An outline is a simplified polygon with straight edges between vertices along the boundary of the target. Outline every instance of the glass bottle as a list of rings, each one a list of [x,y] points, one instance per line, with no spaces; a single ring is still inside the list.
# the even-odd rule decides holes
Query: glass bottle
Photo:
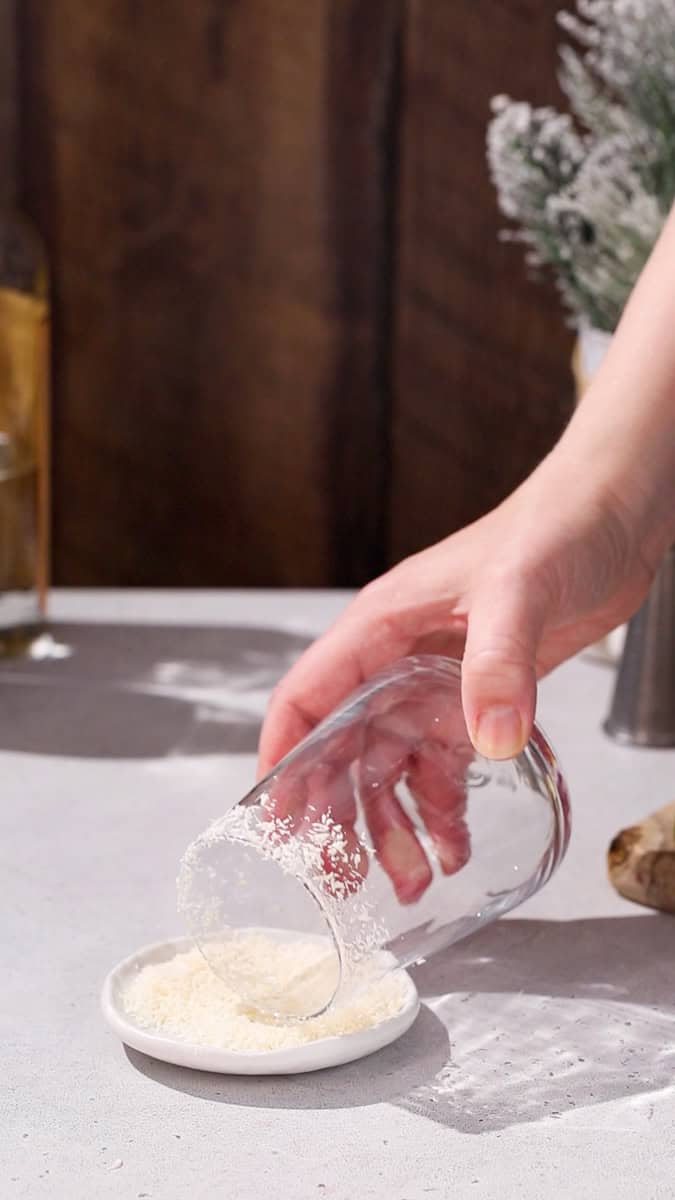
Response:
[[[48,280],[45,256],[40,240],[26,219],[14,208],[13,133],[6,120],[0,120],[0,347],[0,655],[27,647],[45,617],[48,580],[49,505],[48,360]],[[10,86],[3,82],[3,92]]]
[[[521,755],[507,761],[489,761],[475,752],[468,737],[461,706],[461,669],[455,661],[427,654],[404,659],[374,677],[326,719],[259,784],[194,842],[182,860],[178,883],[179,905],[195,940],[214,970],[250,1005],[275,1017],[306,1018],[320,1013],[380,974],[416,963],[514,908],[544,885],[565,854],[570,832],[570,811],[566,787],[550,744],[538,727]],[[252,929],[274,930],[283,938],[321,939],[324,952],[314,976],[289,974],[281,990],[278,978],[248,971],[246,959],[220,961],[223,942]]]

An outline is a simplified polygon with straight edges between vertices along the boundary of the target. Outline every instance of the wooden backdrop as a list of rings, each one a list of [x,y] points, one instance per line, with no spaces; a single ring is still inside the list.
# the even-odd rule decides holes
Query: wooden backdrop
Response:
[[[57,583],[83,585],[352,585],[488,509],[533,467],[554,441],[569,409],[568,337],[553,293],[526,282],[521,254],[496,242],[499,220],[485,165],[484,142],[490,95],[504,91],[543,102],[555,96],[556,0],[173,0],[22,0],[18,30],[21,196],[46,240],[54,274],[54,564]]]

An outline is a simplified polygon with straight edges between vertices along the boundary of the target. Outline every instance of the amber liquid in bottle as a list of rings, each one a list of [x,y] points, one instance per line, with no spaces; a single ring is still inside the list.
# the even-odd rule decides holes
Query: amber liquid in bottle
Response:
[[[0,655],[25,650],[39,632],[46,612],[48,573],[48,415],[47,398],[48,326],[47,275],[43,251],[37,238],[22,218],[10,212],[0,212]]]

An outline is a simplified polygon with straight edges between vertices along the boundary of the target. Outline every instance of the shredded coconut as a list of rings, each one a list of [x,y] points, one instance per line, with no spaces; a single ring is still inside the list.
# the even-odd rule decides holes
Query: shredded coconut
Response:
[[[239,1053],[264,1052],[288,1048],[330,1037],[336,1037],[372,1027],[397,1014],[403,1006],[406,993],[404,976],[399,972],[393,972],[367,985],[349,1000],[334,1005],[324,1014],[305,1021],[286,1024],[266,1020],[246,1006],[210,967],[197,948],[175,954],[169,961],[147,965],[130,979],[122,998],[127,1016],[139,1026],[181,1041]],[[239,960],[245,954],[250,971],[277,977],[280,992],[289,974],[294,980],[304,974],[334,969],[333,960],[319,942],[298,940],[283,942],[259,932],[240,931],[236,937],[219,945],[216,949],[226,973],[228,956]]]
[[[233,889],[246,882],[237,878],[233,861],[231,878],[224,877],[221,859],[218,870],[212,866],[212,854],[219,846],[246,847],[278,866],[282,873],[298,879],[316,899],[334,937],[339,953],[340,971],[335,980],[341,999],[353,994],[355,983],[373,964],[387,942],[387,931],[377,915],[377,906],[366,879],[361,856],[367,852],[366,846],[350,844],[343,827],[326,811],[300,830],[291,830],[289,820],[265,816],[267,796],[263,793],[254,807],[237,805],[216,821],[192,843],[182,859],[178,883],[178,907],[216,970],[224,979],[228,979],[227,962],[214,963],[213,941],[237,932],[229,918]],[[279,994],[268,963],[262,957],[257,963],[258,977],[248,971],[242,976],[241,959],[231,959],[229,978],[240,994],[245,994],[261,1008],[274,1012]],[[294,1002],[287,982],[283,1013],[299,1015],[320,1011],[332,998],[335,990],[327,992],[328,981],[325,970],[312,981],[302,970],[294,982]],[[312,994],[318,1002],[312,1007]]]

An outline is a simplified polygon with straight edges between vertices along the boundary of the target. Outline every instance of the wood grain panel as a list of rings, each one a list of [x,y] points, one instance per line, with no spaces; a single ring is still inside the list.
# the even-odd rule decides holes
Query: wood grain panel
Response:
[[[405,0],[334,0],[327,29],[328,87],[326,91],[328,238],[335,255],[337,327],[347,334],[339,341],[334,384],[339,401],[332,406],[327,429],[329,459],[333,462],[331,494],[338,498],[334,520],[333,577],[340,585],[364,583],[385,567],[388,512],[389,447],[393,314],[392,265],[396,242],[392,219],[396,209],[398,126],[400,118],[400,58]]]
[[[15,0],[0,0],[0,204],[13,199],[15,190],[17,102],[16,79],[16,17]]]
[[[401,170],[390,531],[390,553],[392,561],[448,534],[493,506],[531,470],[554,442],[571,408],[571,387],[567,370],[570,341],[554,291],[527,281],[520,251],[497,242],[500,221],[485,161],[484,143],[490,96],[502,92],[543,104],[556,99],[555,77],[558,0],[522,0],[504,5],[497,0],[454,0],[450,3],[409,0],[401,134]]]
[[[26,205],[47,239],[55,276],[55,581],[70,584],[298,585],[358,582],[376,566],[384,519],[377,451],[383,416],[380,282],[386,250],[381,214],[382,132],[386,127],[398,5],[384,0],[164,0],[160,6],[145,0],[62,0],[56,5],[24,0],[22,15],[23,178]]]

